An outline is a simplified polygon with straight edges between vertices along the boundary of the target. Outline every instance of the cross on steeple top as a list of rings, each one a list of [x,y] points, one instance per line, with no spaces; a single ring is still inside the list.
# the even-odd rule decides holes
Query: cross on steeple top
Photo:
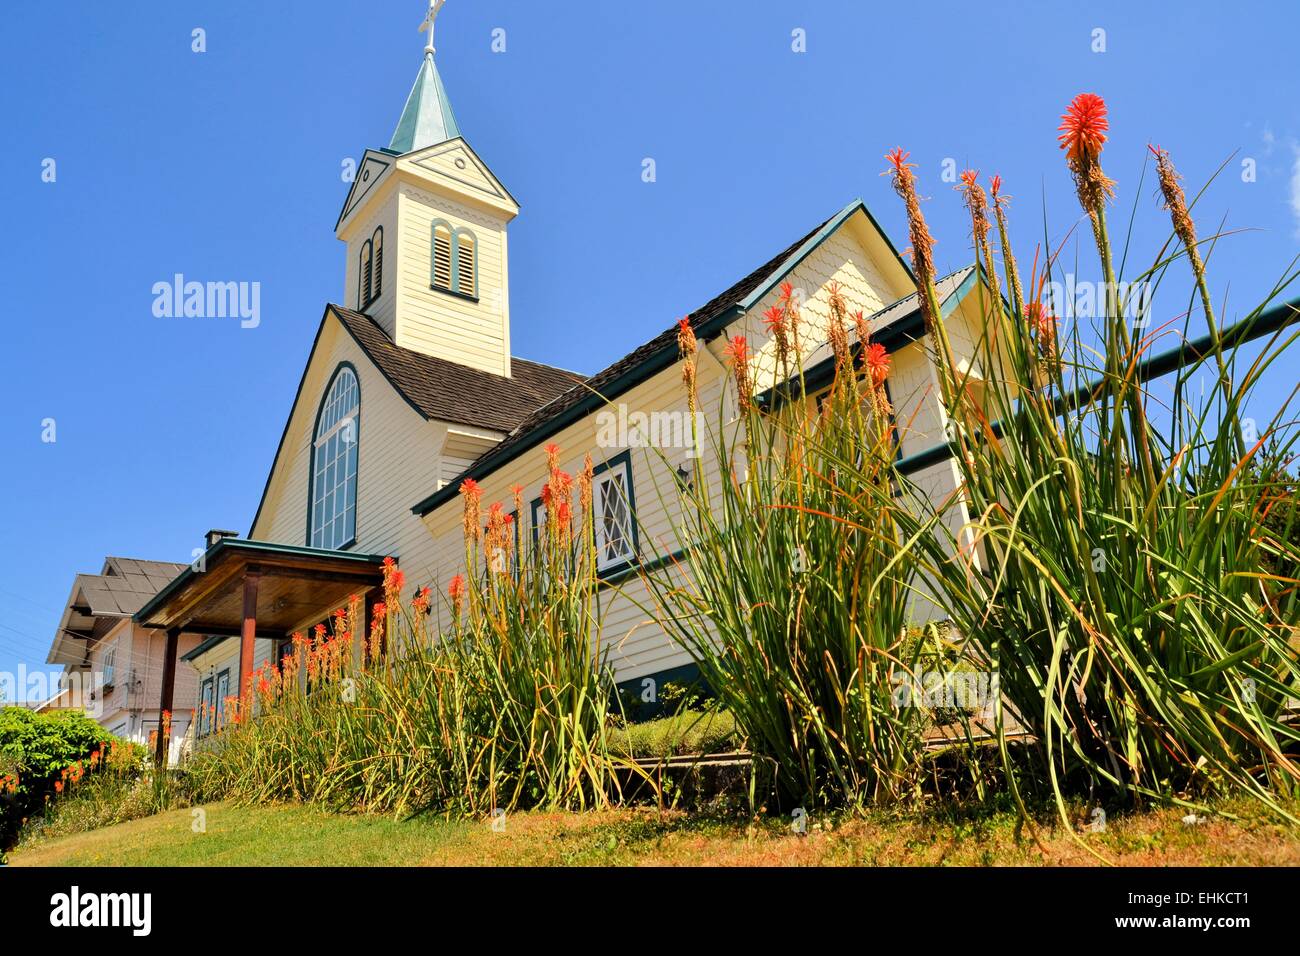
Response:
[[[436,18],[446,0],[429,0],[429,10],[419,29],[421,33],[428,32],[428,40],[424,51],[427,56],[435,54],[434,39],[434,28]]]

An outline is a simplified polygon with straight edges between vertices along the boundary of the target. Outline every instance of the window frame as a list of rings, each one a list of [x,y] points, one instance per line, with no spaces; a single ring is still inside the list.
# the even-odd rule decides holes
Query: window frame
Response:
[[[347,551],[356,544],[359,526],[360,444],[360,407],[362,399],[359,373],[351,362],[343,361],[336,367],[322,393],[311,432],[307,495],[306,534],[306,546],[323,550]],[[354,441],[357,461],[352,504],[353,516],[351,536],[341,543],[333,547],[327,547],[323,541],[319,545],[314,542],[313,525],[317,468],[317,456],[320,450],[321,437],[319,433],[321,420],[336,382],[345,370],[351,373],[355,384],[356,402],[352,417],[354,424]],[[331,429],[337,428],[347,418],[342,418]]]
[[[215,725],[216,708],[215,703],[215,674],[210,674],[200,682],[198,717],[196,729],[196,737],[200,738],[205,737],[211,733]],[[208,698],[205,706],[205,696]]]
[[[101,671],[102,681],[101,685],[105,690],[116,687],[116,656],[118,649],[118,644],[115,640],[111,645],[107,646],[101,659]]]
[[[454,226],[445,219],[438,218],[431,221],[429,234],[430,250],[430,289],[477,303],[479,299],[478,290],[479,243],[476,233],[467,226]],[[437,234],[440,227],[446,230],[450,249],[450,286],[440,285],[437,280]],[[470,274],[472,289],[468,291],[462,288],[460,262],[463,235],[467,236],[471,247]]]
[[[379,225],[375,230],[370,239],[373,266],[372,271],[373,281],[371,291],[366,303],[366,307],[378,300],[382,296],[383,286],[383,249],[384,241],[383,226]]]
[[[584,516],[584,520],[591,520],[597,556],[596,571],[598,577],[603,578],[616,574],[638,563],[640,559],[633,472],[630,450],[624,450],[593,468],[591,514]],[[627,526],[626,531],[628,550],[627,556],[608,560],[602,557],[603,546],[600,539],[603,527],[603,515],[600,510],[600,488],[602,476],[611,476],[617,469],[623,476]]]
[[[362,243],[359,254],[357,303],[358,312],[363,310],[370,304],[370,288],[373,271],[373,246],[371,238]]]
[[[214,699],[213,716],[213,730],[219,730],[221,725],[221,719],[224,715],[224,699],[229,696],[231,669],[228,666],[215,674],[213,695]],[[222,695],[221,690],[223,679],[227,693]]]
[[[455,291],[462,296],[478,301],[478,252],[479,246],[476,234],[467,227],[460,227],[453,230],[452,255],[452,260]],[[468,292],[461,287],[461,275],[460,260],[462,252],[462,236],[468,236],[471,248],[470,267],[470,279],[472,287]]]

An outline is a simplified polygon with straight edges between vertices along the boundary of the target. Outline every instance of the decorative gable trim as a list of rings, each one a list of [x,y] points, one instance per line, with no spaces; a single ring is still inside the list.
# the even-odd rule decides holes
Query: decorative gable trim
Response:
[[[451,179],[470,189],[483,192],[496,198],[515,202],[502,184],[482,160],[476,155],[463,138],[459,137],[404,158],[413,165],[437,175]],[[452,168],[464,169],[464,175],[459,175],[433,162],[452,154],[458,154],[451,161]],[[470,174],[471,167],[480,174],[481,180],[476,181]]]
[[[393,165],[393,159],[373,150],[367,150],[362,160],[335,225],[336,234],[344,221],[352,214],[371,193]]]

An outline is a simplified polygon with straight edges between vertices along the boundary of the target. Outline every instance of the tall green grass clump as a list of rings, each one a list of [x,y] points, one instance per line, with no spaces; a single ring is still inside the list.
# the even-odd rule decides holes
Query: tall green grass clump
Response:
[[[1013,714],[1032,734],[1027,773],[1006,763],[1012,788],[1036,790],[1064,807],[1067,796],[1082,795],[1123,806],[1148,800],[1197,804],[1224,792],[1248,793],[1284,815],[1300,781],[1297,726],[1286,721],[1286,705],[1298,693],[1296,542],[1268,519],[1281,490],[1291,482],[1276,470],[1295,440],[1285,403],[1268,422],[1246,413],[1253,388],[1296,338],[1280,331],[1248,359],[1241,330],[1228,339],[1220,332],[1201,250],[1178,177],[1166,151],[1154,150],[1160,189],[1173,231],[1153,263],[1126,287],[1168,280],[1171,270],[1188,270],[1193,284],[1187,322],[1199,314],[1208,329],[1206,343],[1175,366],[1172,404],[1151,386],[1152,374],[1170,369],[1146,362],[1159,342],[1178,343],[1176,331],[1131,326],[1132,305],[1118,281],[1106,213],[1115,187],[1099,163],[1108,120],[1101,98],[1083,93],[1064,116],[1061,140],[1096,251],[1100,311],[1090,341],[1077,323],[1063,336],[1044,290],[1057,268],[1052,258],[1025,288],[1012,251],[1000,179],[992,179],[992,203],[1002,257],[1000,274],[993,263],[989,198],[970,171],[962,179],[984,286],[981,299],[983,334],[969,368],[962,372],[938,312],[928,234],[905,153],[891,153],[890,173],[909,214],[914,269],[948,416],[974,547],[973,573],[945,573],[940,597],[980,660],[1000,677],[999,741],[1007,757],[1006,715]],[[1296,274],[1292,271],[1244,322],[1258,321]]]
[[[720,480],[710,480],[702,454],[695,457],[695,475],[678,490],[678,554],[663,570],[646,575],[659,622],[691,655],[758,762],[771,770],[781,804],[815,806],[904,801],[917,796],[924,773],[925,733],[934,716],[905,692],[918,681],[927,646],[907,631],[933,542],[929,526],[937,522],[898,504],[899,482],[891,467],[899,449],[884,385],[889,361],[882,346],[871,344],[862,312],[855,315],[861,346],[855,356],[846,329],[848,308],[838,287],[830,290],[833,381],[816,399],[806,393],[800,311],[789,283],[766,317],[775,345],[774,387],[753,401],[757,365],[744,338],[734,338],[726,349],[735,384],[735,405],[719,405],[716,424],[694,438],[718,461]],[[694,411],[697,342],[689,321],[682,320],[678,337],[690,407]]]

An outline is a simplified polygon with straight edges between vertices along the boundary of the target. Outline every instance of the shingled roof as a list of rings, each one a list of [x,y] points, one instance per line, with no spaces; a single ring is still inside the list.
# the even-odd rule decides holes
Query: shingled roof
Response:
[[[120,620],[131,616],[173,579],[187,565],[110,556],[106,558],[101,574],[77,574],[47,658],[47,664],[65,664],[84,654],[85,648],[80,644],[72,645],[73,640],[98,638]]]
[[[505,377],[396,346],[368,315],[332,304],[331,309],[384,376],[424,418],[509,432],[528,419],[534,411],[585,380],[583,375],[518,358],[511,358],[511,377]]]

